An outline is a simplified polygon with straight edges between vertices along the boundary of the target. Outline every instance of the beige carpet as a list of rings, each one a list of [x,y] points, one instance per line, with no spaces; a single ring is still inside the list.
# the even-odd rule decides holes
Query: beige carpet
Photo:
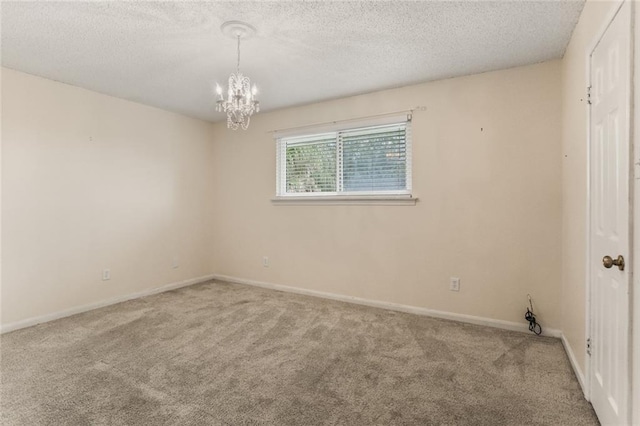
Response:
[[[559,340],[471,325],[232,284],[210,282],[108,307],[3,335],[1,339],[1,421],[5,425],[406,425],[598,425],[590,404],[585,401]]]

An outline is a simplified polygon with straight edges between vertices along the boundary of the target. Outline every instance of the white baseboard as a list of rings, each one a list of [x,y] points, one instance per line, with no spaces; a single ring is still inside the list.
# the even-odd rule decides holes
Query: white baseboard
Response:
[[[214,274],[204,276],[173,283],[168,284],[163,286],[121,296],[85,305],[75,307],[61,311],[36,317],[29,318],[11,323],[0,325],[0,333],[5,333],[47,322],[77,314],[99,308],[130,300],[160,293],[195,284],[211,280],[215,278]]]
[[[175,289],[207,281],[213,279],[281,291],[311,296],[408,313],[469,323],[478,325],[523,332],[529,332],[527,324],[435,310],[421,307],[406,305],[320,291],[263,282],[218,274],[212,274],[138,292],[68,309],[53,313],[6,324],[0,325],[0,333],[5,333],[77,314],[102,307]],[[544,328],[543,335],[562,339],[577,376],[584,391],[585,390],[583,377],[575,362],[575,358],[563,336],[560,330]]]
[[[589,397],[587,393],[586,383],[584,375],[578,363],[572,348],[569,343],[564,334],[562,334],[561,338],[564,348],[574,372],[580,385],[586,400],[589,401]]]
[[[530,333],[527,324],[461,314],[435,310],[426,308],[368,299],[295,287],[269,283],[245,279],[224,275],[214,274],[213,278],[218,280],[275,290],[311,296],[368,306],[415,314],[491,327],[510,330]],[[544,328],[542,335],[559,338],[563,335],[560,330]]]

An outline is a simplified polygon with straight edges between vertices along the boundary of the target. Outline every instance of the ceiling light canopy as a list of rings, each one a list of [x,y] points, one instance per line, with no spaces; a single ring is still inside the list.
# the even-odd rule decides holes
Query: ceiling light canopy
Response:
[[[216,85],[217,100],[216,103],[216,111],[227,113],[227,127],[236,131],[240,126],[244,131],[248,128],[251,114],[259,112],[259,102],[256,100],[257,88],[255,84],[252,86],[249,78],[240,73],[240,43],[241,39],[246,40],[255,34],[255,28],[248,24],[238,21],[227,21],[220,27],[224,34],[237,40],[237,67],[236,72],[231,74],[228,81],[227,94],[227,98],[223,98],[223,90],[220,85]]]

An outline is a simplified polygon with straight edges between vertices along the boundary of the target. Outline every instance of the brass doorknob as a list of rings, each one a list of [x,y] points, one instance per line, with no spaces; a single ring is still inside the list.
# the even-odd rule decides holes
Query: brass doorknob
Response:
[[[614,259],[608,255],[603,257],[603,264],[605,268],[610,268],[614,265],[618,267],[620,271],[623,271],[624,269],[625,264],[624,259],[622,255],[620,255],[615,259]]]

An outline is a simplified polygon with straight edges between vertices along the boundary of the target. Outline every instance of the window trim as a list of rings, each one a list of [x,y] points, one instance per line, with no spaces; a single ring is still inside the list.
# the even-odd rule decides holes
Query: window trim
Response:
[[[275,205],[308,205],[312,204],[317,205],[408,205],[416,205],[419,199],[410,195],[405,195],[367,196],[363,195],[357,196],[349,196],[339,195],[337,196],[303,196],[299,197],[295,196],[277,196],[270,201]]]
[[[276,145],[276,195],[272,202],[280,204],[284,203],[288,204],[316,202],[324,202],[328,204],[381,204],[410,204],[414,205],[417,200],[412,194],[412,137],[411,133],[412,117],[411,111],[406,113],[381,116],[357,120],[350,120],[339,123],[335,122],[314,126],[306,126],[294,129],[273,132]],[[288,138],[309,136],[310,138],[321,135],[335,135],[337,145],[336,155],[340,155],[338,133],[363,128],[390,125],[406,125],[405,142],[406,157],[405,172],[405,190],[359,191],[345,191],[297,193],[287,193],[285,171],[281,168],[286,166],[286,145],[282,140]],[[335,179],[341,179],[337,175]]]

